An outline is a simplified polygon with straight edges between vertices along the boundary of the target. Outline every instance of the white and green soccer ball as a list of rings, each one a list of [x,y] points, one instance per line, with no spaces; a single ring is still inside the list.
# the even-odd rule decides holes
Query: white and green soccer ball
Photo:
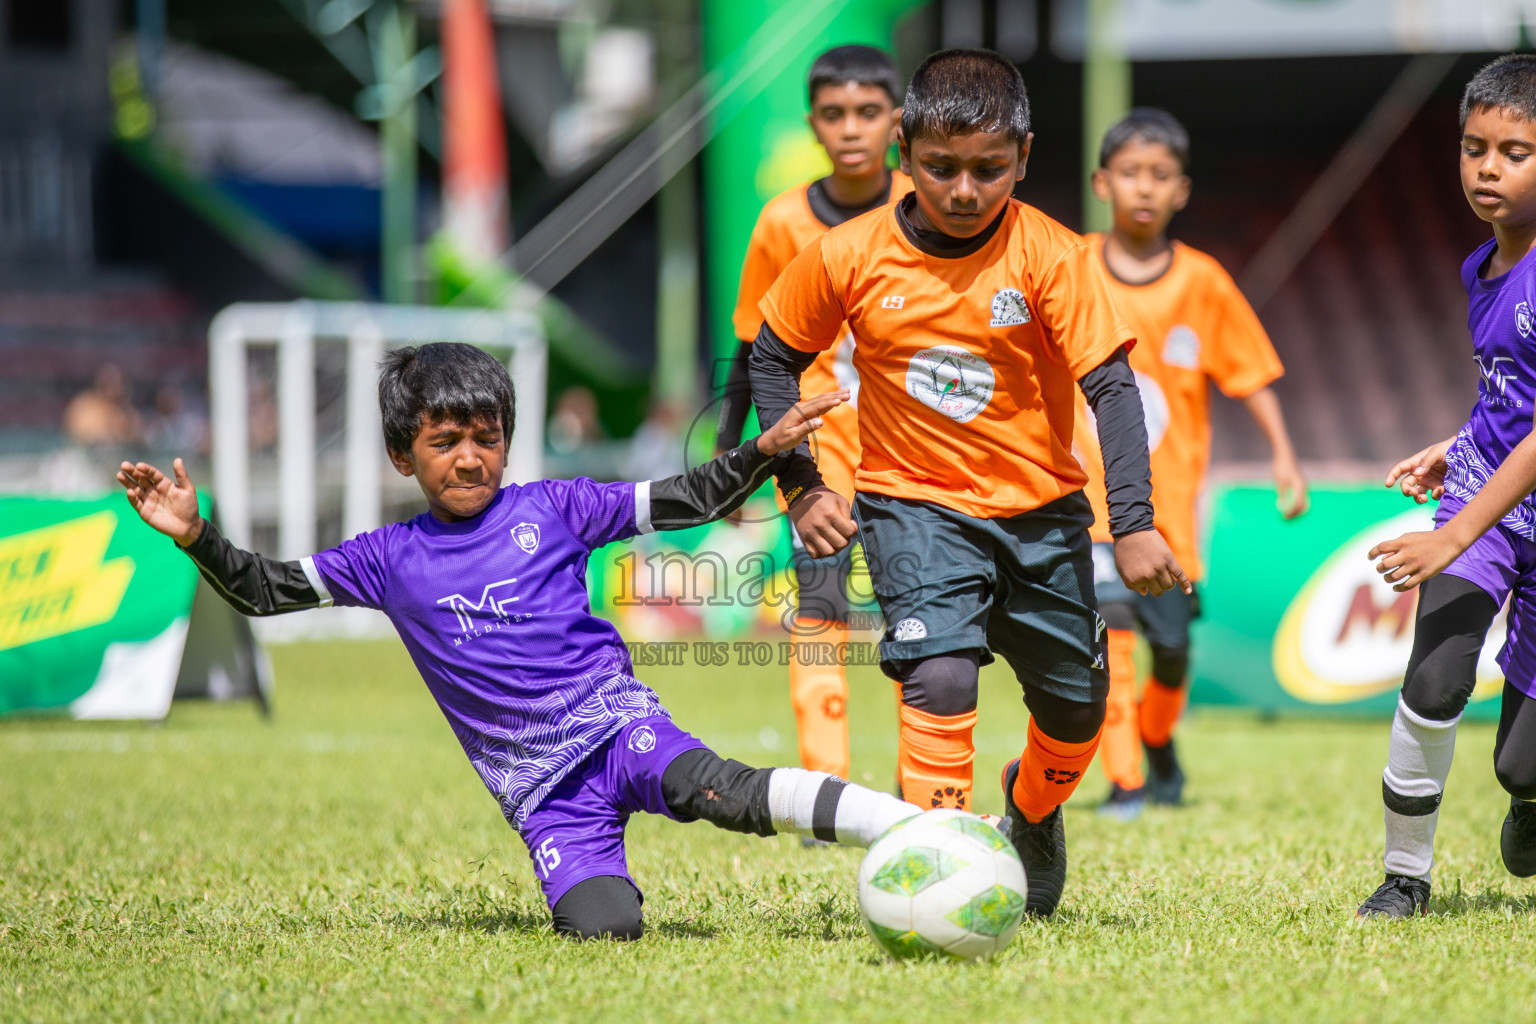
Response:
[[[919,814],[891,828],[869,848],[858,874],[858,899],[863,920],[874,939],[895,958],[943,954],[962,959],[988,959],[1007,946],[1020,926],[1027,890],[1024,869],[1013,847],[997,829],[973,814],[958,810],[938,809]]]

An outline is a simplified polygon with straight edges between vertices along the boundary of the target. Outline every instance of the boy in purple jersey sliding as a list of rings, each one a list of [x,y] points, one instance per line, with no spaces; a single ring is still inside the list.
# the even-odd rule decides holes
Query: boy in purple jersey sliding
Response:
[[[623,833],[630,814],[639,810],[765,836],[782,831],[863,846],[919,809],[829,775],[795,768],[757,769],[718,756],[674,724],[654,693],[634,677],[627,648],[613,625],[591,614],[584,572],[592,549],[645,532],[694,526],[729,514],[773,472],[777,453],[794,449],[848,393],[835,391],[803,402],[760,436],[683,475],[648,482],[599,484],[587,479],[501,486],[514,420],[514,389],[504,366],[474,346],[447,343],[395,350],[384,361],[378,386],[387,449],[399,473],[416,478],[428,501],[428,513],[366,533],[300,561],[281,563],[233,547],[198,515],[195,490],[179,458],[169,479],[148,463],[123,464],[118,477],[140,517],[181,545],[213,587],[242,614],[265,615],[337,604],[381,609],[388,615],[478,774],[527,846],[559,933],[637,939],[643,931],[640,893],[627,872]]]
[[[1508,871],[1521,878],[1536,874],[1536,680],[1536,440],[1532,433],[1536,386],[1536,162],[1536,56],[1512,53],[1486,66],[1469,83],[1463,97],[1460,171],[1465,194],[1478,216],[1492,225],[1494,237],[1475,250],[1461,268],[1469,302],[1468,320],[1480,375],[1477,401],[1465,426],[1454,436],[1395,465],[1385,481],[1419,502],[1440,499],[1433,532],[1411,533],[1378,545],[1369,554],[1398,592],[1421,585],[1413,649],[1392,727],[1383,785],[1386,833],[1385,880],[1357,911],[1358,916],[1408,917],[1428,912],[1435,823],[1452,759],[1457,722],[1475,684],[1476,666],[1489,627],[1506,598],[1510,598],[1507,639],[1497,659],[1506,677],[1494,755],[1496,775],[1512,799],[1501,833],[1501,853]]]

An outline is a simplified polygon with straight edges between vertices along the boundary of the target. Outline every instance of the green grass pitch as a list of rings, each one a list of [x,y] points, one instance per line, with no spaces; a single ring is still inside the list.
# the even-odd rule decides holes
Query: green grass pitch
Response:
[[[1536,884],[1509,878],[1498,861],[1497,836],[1506,805],[1490,769],[1491,727],[1465,726],[1441,819],[1433,917],[1404,925],[1350,923],[1353,909],[1378,881],[1385,723],[1278,722],[1213,712],[1193,716],[1182,733],[1193,804],[1127,825],[1097,819],[1090,808],[1105,786],[1095,768],[1067,814],[1072,869],[1063,907],[1049,924],[1027,923],[1005,954],[990,964],[891,963],[862,931],[853,890],[859,851],[802,849],[792,836],[763,840],[640,816],[629,826],[631,867],[646,892],[647,938],[634,945],[568,942],[553,935],[523,847],[499,817],[398,644],[333,644],[277,647],[278,714],[263,722],[248,705],[179,705],[163,726],[18,722],[0,724],[0,1021],[581,1021],[1065,1021],[1468,1021],[1530,1019],[1536,991]],[[724,753],[758,764],[793,763],[793,727],[781,669],[649,669],[645,674],[682,724]],[[853,671],[854,776],[882,788],[892,781],[894,721],[890,684],[869,668]],[[983,674],[978,809],[999,810],[994,778],[1023,736],[1024,717],[1011,679],[997,666]]]

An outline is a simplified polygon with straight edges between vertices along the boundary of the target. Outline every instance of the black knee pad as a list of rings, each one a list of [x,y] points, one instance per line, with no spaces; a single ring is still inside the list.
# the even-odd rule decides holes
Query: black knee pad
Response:
[[[1152,678],[1167,688],[1182,688],[1186,683],[1189,664],[1189,647],[1168,647],[1152,646]]]
[[[662,776],[662,794],[668,809],[677,820],[685,822],[704,820],[728,830],[764,836],[775,835],[768,802],[769,780],[772,769],[751,767],[737,761],[724,759],[707,748],[698,748],[679,754],[668,766]]]
[[[1126,631],[1132,631],[1136,629],[1138,624],[1134,605],[1125,601],[1111,601],[1100,604],[1099,609],[1100,616],[1108,629]]]
[[[1528,758],[1504,757],[1495,757],[1495,774],[1502,788],[1512,796],[1523,801],[1536,801],[1536,766]]]
[[[887,663],[887,671],[902,684],[902,704],[937,716],[946,717],[972,712],[977,708],[979,672],[979,651],[962,651],[936,655],[926,658]]]
[[[579,939],[608,938],[624,941],[638,940],[643,934],[642,901],[640,893],[627,879],[616,876],[599,876],[580,881],[564,894],[551,910],[555,932]]]
[[[1106,703],[1103,699],[1087,702],[1069,700],[1026,683],[1024,688],[1026,705],[1037,727],[1048,737],[1065,743],[1082,743],[1090,741],[1099,733],[1105,720]]]
[[[795,550],[794,557],[798,596],[796,614],[799,618],[844,624],[848,622],[849,606],[847,584],[852,563],[851,546],[833,557],[815,560],[802,550]]]
[[[1475,688],[1477,664],[1489,626],[1499,607],[1486,592],[1472,582],[1442,574],[1422,584],[1416,617],[1414,643],[1401,694],[1404,704],[1417,715],[1434,721],[1448,721],[1460,715]]]

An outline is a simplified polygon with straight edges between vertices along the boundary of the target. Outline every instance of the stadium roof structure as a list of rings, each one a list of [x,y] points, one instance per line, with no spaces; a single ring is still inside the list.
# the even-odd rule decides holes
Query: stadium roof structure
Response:
[[[232,177],[275,184],[380,186],[381,170],[378,136],[351,115],[299,90],[280,77],[226,56],[175,43],[167,46],[159,102],[160,132],[163,140],[179,152],[193,171],[206,177]]]

